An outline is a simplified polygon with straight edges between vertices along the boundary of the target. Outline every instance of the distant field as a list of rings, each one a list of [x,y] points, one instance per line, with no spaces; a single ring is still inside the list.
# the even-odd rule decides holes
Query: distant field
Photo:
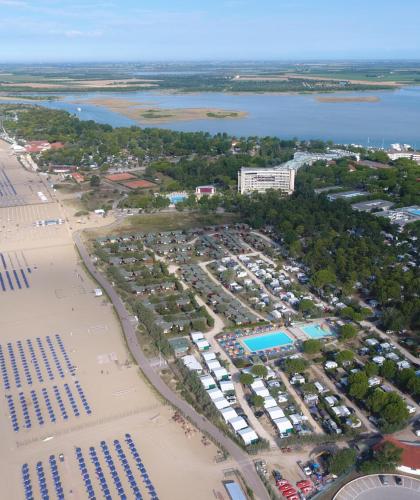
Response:
[[[366,62],[360,63],[348,62],[326,63],[321,62],[303,63],[260,62],[248,63],[201,63],[162,63],[109,65],[105,64],[53,66],[0,65],[0,92],[19,93],[31,91],[43,94],[54,92],[69,92],[80,93],[92,91],[110,92],[114,91],[127,92],[146,89],[173,92],[236,92],[240,93],[279,92],[326,92],[346,90],[357,91],[370,90],[373,86],[377,89],[385,89],[406,84],[420,84],[420,62]],[[152,119],[157,117],[147,116]]]

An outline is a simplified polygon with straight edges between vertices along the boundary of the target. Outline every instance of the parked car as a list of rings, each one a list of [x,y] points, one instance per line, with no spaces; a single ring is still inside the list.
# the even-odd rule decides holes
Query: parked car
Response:
[[[394,476],[394,480],[397,485],[402,485],[402,478],[399,476]]]
[[[379,475],[379,479],[382,484],[384,485],[388,485],[389,483],[387,477],[383,475]]]

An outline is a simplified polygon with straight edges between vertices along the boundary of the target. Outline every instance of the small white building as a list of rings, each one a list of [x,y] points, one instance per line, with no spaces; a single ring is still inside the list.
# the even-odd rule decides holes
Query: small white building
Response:
[[[207,392],[209,396],[213,401],[220,398],[223,398],[224,396],[222,392],[218,387],[211,389],[207,390]]]
[[[238,416],[234,418],[230,420],[229,419],[229,424],[232,426],[235,431],[236,432],[242,429],[244,429],[248,427],[248,425],[244,418],[240,416]]]
[[[221,367],[213,370],[213,374],[217,381],[226,380],[230,380],[230,375],[228,371],[223,367]]]
[[[212,371],[215,369],[220,368],[221,366],[220,362],[216,359],[213,359],[206,362],[206,363],[209,370]]]
[[[203,352],[202,355],[203,359],[207,362],[211,360],[216,359],[216,354],[212,351],[206,351],[208,352]]]
[[[373,362],[381,366],[385,361],[385,357],[381,356],[374,356],[372,359]]]
[[[283,411],[280,407],[276,406],[269,408],[266,409],[268,415],[270,419],[274,421],[274,420],[279,418],[283,418],[285,415]]]
[[[326,370],[335,369],[339,368],[338,367],[338,364],[334,361],[333,361],[330,360],[325,362],[324,367]]]
[[[345,406],[343,405],[339,405],[341,406],[336,406],[332,407],[332,410],[337,417],[346,417],[350,415],[351,413],[349,409]]]
[[[254,393],[257,389],[266,388],[264,381],[262,379],[258,378],[259,379],[255,379],[253,383],[252,382],[251,387],[254,391]]]
[[[295,373],[290,379],[290,383],[293,385],[299,384],[300,385],[305,383],[305,377],[301,374]]]
[[[258,436],[254,430],[250,427],[245,428],[238,431],[238,434],[242,439],[245,445],[249,445],[254,443],[258,441]]]
[[[329,407],[334,407],[338,402],[337,398],[333,396],[329,396],[325,397],[325,399],[326,405],[327,403]]]
[[[204,336],[202,332],[192,332],[191,334],[191,338],[194,343],[195,343],[200,340],[204,339]]]
[[[235,390],[233,382],[229,380],[223,380],[219,382],[219,386],[221,390],[223,393],[233,391]]]
[[[319,394],[321,394],[326,391],[326,389],[320,382],[316,381],[315,380],[314,385],[317,390]]]
[[[259,388],[255,390],[254,391],[255,395],[260,396],[264,398],[270,396],[269,390],[268,389],[264,387],[265,388]]]
[[[374,387],[380,385],[381,385],[382,381],[380,377],[376,376],[373,376],[368,378],[368,383],[369,387]]]
[[[277,407],[277,402],[275,400],[272,396],[267,396],[269,397],[265,397],[264,402],[264,407],[265,409],[274,408],[276,405]]]
[[[202,372],[203,369],[201,365],[193,355],[187,355],[181,358],[184,364],[189,370],[198,372]]]
[[[204,376],[200,377],[200,380],[202,384],[206,390],[211,389],[217,388],[217,385],[214,379],[211,375],[202,375]]]
[[[213,402],[217,409],[221,410],[230,406],[230,403],[223,397],[213,400]]]
[[[277,401],[280,403],[287,403],[288,401],[288,394],[286,393],[278,393],[277,397]]]
[[[291,432],[293,431],[293,426],[289,419],[286,417],[282,417],[277,419],[273,422],[276,426],[278,430],[278,431],[282,437],[287,435]]]
[[[210,348],[210,345],[207,340],[203,339],[201,339],[196,341],[195,342],[195,343],[197,347],[200,351],[202,351],[206,350]]]
[[[238,416],[236,410],[229,406],[221,410],[220,411],[221,414],[226,423],[235,418]]]
[[[398,362],[397,361],[397,366],[399,370],[407,369],[411,368],[411,366],[409,362],[405,360],[403,360]]]

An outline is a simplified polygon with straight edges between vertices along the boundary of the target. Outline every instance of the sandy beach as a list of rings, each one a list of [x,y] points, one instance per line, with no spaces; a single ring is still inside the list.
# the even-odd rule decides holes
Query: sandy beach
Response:
[[[0,207],[0,250],[5,262],[0,261],[0,270],[5,289],[0,289],[1,298],[0,341],[10,382],[10,389],[0,383],[0,390],[14,402],[19,429],[14,431],[7,406],[2,404],[0,434],[0,475],[3,487],[2,498],[23,498],[22,465],[29,464],[34,491],[38,491],[35,467],[38,461],[43,462],[49,493],[55,492],[49,468],[49,457],[54,454],[58,463],[58,469],[66,498],[75,499],[86,498],[85,487],[75,455],[75,446],[83,450],[94,488],[99,496],[100,489],[93,463],[89,458],[89,447],[94,447],[104,466],[100,442],[105,441],[110,448],[125,491],[130,494],[130,486],[114,449],[114,439],[124,444],[126,455],[130,453],[125,443],[125,433],[131,434],[160,499],[182,499],[187,498],[214,499],[215,492],[222,495],[223,464],[213,462],[218,450],[213,444],[203,444],[201,433],[187,422],[173,421],[173,409],[162,402],[144,378],[128,352],[112,306],[104,296],[96,297],[93,291],[97,286],[86,273],[75,250],[71,232],[75,219],[71,220],[53,193],[44,204],[37,201],[36,191],[46,190],[37,174],[24,171],[5,143],[0,142],[0,161],[17,193],[9,195],[9,205]],[[91,410],[88,414],[78,395],[76,379],[82,389]],[[21,386],[16,385],[16,376],[8,349],[9,343],[14,353]],[[71,371],[56,339],[56,334],[60,337],[75,372]],[[65,223],[37,226],[33,222],[48,219],[62,219]],[[81,415],[76,415],[67,396],[68,389],[73,395]],[[69,418],[65,420],[54,391],[60,394]],[[43,389],[49,394],[52,410],[47,408],[43,395]],[[34,397],[38,401],[42,424],[35,414]],[[109,471],[103,473],[111,489],[113,484]],[[28,408],[27,418],[20,402],[21,396]],[[6,280],[6,270],[14,284],[13,290]],[[137,470],[133,458],[128,456],[132,471]],[[144,498],[148,494],[139,480]],[[23,357],[28,361],[28,370],[24,368]],[[51,420],[51,411],[56,415],[56,421]],[[38,343],[44,346],[44,357]],[[34,350],[33,356],[29,348],[30,342]],[[34,357],[39,367],[35,371]],[[15,286],[19,277],[21,287]],[[21,279],[25,275],[27,287]],[[61,453],[64,461],[57,460]]]

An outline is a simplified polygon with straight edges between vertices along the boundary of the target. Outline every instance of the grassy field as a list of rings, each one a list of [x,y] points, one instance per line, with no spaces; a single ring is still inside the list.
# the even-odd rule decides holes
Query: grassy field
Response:
[[[127,217],[122,223],[117,226],[113,225],[96,230],[88,237],[95,238],[109,234],[121,234],[132,231],[152,232],[159,231],[181,230],[212,225],[229,224],[238,222],[238,216],[230,213],[220,214],[210,214],[206,215],[195,212],[174,212],[170,213],[163,213],[143,214],[136,216]]]

